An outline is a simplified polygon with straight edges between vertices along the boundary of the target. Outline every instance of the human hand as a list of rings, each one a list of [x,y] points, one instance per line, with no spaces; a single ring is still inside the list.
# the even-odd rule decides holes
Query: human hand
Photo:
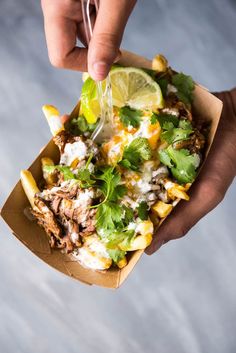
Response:
[[[95,21],[92,38],[89,45],[89,49],[83,48],[76,46],[77,37],[84,45],[86,41],[85,33],[82,16],[81,0],[41,0],[42,8],[44,16],[44,21],[46,38],[50,62],[56,67],[82,71],[88,71],[92,78],[96,80],[101,80],[106,77],[112,64],[119,57],[119,48],[125,27],[131,12],[137,0],[100,0],[100,5],[96,20],[95,19],[95,7],[91,5],[91,18],[93,22]]]
[[[152,242],[145,252],[150,255],[159,249],[162,245],[171,240],[180,238],[187,234],[190,229],[204,216],[219,204],[222,200],[226,192],[233,180],[236,174],[236,88],[228,92],[214,93],[218,98],[222,100],[224,105],[222,114],[213,144],[212,146],[205,165],[202,169],[197,179],[190,190],[190,202],[182,202],[174,209],[169,218],[166,219],[157,231],[157,233]]]

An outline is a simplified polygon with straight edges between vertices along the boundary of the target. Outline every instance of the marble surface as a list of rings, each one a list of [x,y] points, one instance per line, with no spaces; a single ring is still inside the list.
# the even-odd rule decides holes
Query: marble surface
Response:
[[[32,353],[64,352],[77,353],[103,352],[122,353],[156,352],[165,353],[234,353],[236,349],[235,329],[236,325],[236,278],[235,197],[236,185],[234,182],[221,205],[199,223],[184,239],[171,242],[152,257],[144,256],[124,285],[116,291],[82,285],[50,268],[34,256],[13,237],[4,223],[0,223],[1,244],[0,251],[0,351],[6,353]],[[48,61],[44,37],[42,18],[39,1],[26,1],[0,0],[0,120],[1,205],[18,178],[19,170],[28,166],[40,149],[50,138],[48,127],[41,113],[41,104],[50,103],[57,105],[63,113],[71,110],[79,96],[81,85],[81,74],[52,68]],[[236,0],[179,0],[140,0],[129,22],[122,46],[151,58],[157,52],[162,52],[168,57],[172,66],[192,75],[195,80],[212,90],[223,90],[236,85],[236,68],[235,64],[236,50]]]

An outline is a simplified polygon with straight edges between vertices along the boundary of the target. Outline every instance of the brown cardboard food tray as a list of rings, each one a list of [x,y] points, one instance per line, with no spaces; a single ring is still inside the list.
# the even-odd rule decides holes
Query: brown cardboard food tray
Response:
[[[24,210],[30,205],[19,180],[10,194],[1,210],[1,215],[10,228],[13,234],[17,238],[38,257],[52,267],[67,275],[87,284],[93,284],[110,288],[118,288],[128,276],[142,255],[143,251],[139,250],[129,254],[127,266],[122,269],[114,268],[104,271],[95,271],[83,267],[69,255],[62,253],[58,250],[51,249],[49,245],[47,236],[43,229],[38,226],[35,222],[29,220],[25,215]],[[196,84],[194,95],[194,101],[193,108],[197,116],[211,123],[207,146],[206,157],[213,141],[222,110],[222,102],[205,89]],[[46,156],[52,158],[56,164],[59,158],[59,153],[57,148],[52,139],[36,158],[29,168],[38,184],[42,179],[41,162],[41,158]],[[151,61],[133,54],[125,52],[122,60],[122,64],[150,68],[151,66]],[[79,102],[71,114],[72,117],[78,115],[79,106]]]

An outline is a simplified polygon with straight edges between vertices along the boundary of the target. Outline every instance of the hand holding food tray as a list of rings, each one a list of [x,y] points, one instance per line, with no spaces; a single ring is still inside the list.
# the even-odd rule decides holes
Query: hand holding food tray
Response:
[[[188,201],[188,191],[208,153],[217,127],[222,107],[221,101],[199,86],[195,86],[191,77],[173,71],[162,56],[157,56],[153,61],[153,68],[150,61],[126,52],[123,60],[129,67],[115,66],[110,72],[113,96],[114,130],[111,134],[111,138],[98,144],[92,141],[90,137],[99,119],[99,108],[96,101],[96,84],[88,76],[82,89],[81,100],[72,113],[68,122],[62,124],[57,109],[51,106],[45,106],[44,111],[54,136],[29,169],[21,173],[22,185],[19,181],[2,209],[2,215],[14,233],[27,247],[48,264],[68,275],[87,283],[116,288],[124,281],[154,236],[158,236],[158,227],[181,199]],[[26,217],[24,211],[30,203],[35,222]],[[23,187],[28,198],[24,194]]]

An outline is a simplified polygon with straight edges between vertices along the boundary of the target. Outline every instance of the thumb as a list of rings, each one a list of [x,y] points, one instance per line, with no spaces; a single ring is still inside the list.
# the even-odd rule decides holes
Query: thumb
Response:
[[[99,9],[94,28],[92,38],[90,42],[88,54],[88,71],[92,78],[96,80],[103,80],[107,75],[113,62],[116,60],[119,55],[119,48],[122,38],[124,30],[130,14],[136,2],[135,0],[101,0]]]

